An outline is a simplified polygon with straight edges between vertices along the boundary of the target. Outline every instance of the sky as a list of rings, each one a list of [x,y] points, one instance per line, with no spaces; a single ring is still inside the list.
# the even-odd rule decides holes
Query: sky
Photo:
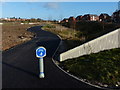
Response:
[[[120,0],[0,0],[2,2],[118,2]]]
[[[91,14],[95,14],[100,15],[102,13],[106,13],[110,15],[118,9],[118,2],[3,2],[0,8],[2,11],[2,15],[1,13],[0,18],[12,17],[31,18],[40,18],[46,20],[62,20],[64,18],[69,18],[71,16],[77,17],[78,15]]]

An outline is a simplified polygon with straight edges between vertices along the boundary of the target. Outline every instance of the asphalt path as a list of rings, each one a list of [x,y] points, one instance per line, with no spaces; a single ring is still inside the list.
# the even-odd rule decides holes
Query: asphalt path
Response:
[[[9,50],[5,51],[3,51],[2,56],[2,86],[3,90],[5,88],[95,88],[91,86],[82,82],[81,82],[66,74],[62,71],[54,64],[52,60],[52,56],[56,50],[60,42],[60,38],[56,35],[46,31],[41,30],[41,26],[36,26],[28,29],[30,31],[36,33],[36,37],[32,40],[23,44],[17,46]],[[44,67],[45,77],[44,79],[40,79],[39,76],[39,64],[38,66],[39,60],[40,59],[36,58],[35,51],[38,46],[44,46],[47,50],[47,55],[44,59]]]

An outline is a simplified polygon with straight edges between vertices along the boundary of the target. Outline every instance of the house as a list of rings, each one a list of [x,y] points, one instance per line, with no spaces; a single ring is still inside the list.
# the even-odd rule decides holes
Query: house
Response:
[[[82,18],[82,20],[86,21],[90,20],[90,18],[89,14],[85,14]]]
[[[15,18],[10,18],[10,21],[14,21],[13,22],[18,20]]]
[[[28,19],[21,19],[19,18],[15,21],[26,21]]]
[[[120,0],[118,3],[118,10],[120,10]]]
[[[90,15],[90,21],[98,21],[99,20],[99,16],[95,15]]]
[[[76,22],[78,22],[82,20],[82,15],[80,15],[76,17]]]
[[[83,16],[82,19],[82,20],[89,21],[98,21],[99,20],[99,16],[91,14],[87,14]]]
[[[61,21],[60,20],[60,24],[64,26],[68,27],[68,20],[69,19],[65,18]]]
[[[68,24],[70,28],[75,28],[76,22],[76,20],[73,16],[68,19]]]
[[[69,18],[68,21],[69,22],[76,22],[76,20],[73,16]]]
[[[69,21],[67,20],[69,19],[65,18],[60,22],[63,23],[67,23]]]
[[[112,18],[113,22],[118,23],[120,23],[120,10],[119,10],[115,12],[114,12],[112,16]]]
[[[100,13],[99,20],[100,21],[107,22],[111,21],[111,16],[107,15],[109,14],[103,13],[101,15]]]

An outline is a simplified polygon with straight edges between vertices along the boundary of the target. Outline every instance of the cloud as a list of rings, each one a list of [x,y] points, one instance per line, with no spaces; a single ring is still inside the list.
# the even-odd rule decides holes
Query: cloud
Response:
[[[50,3],[45,3],[44,8],[51,9],[58,9],[59,7],[58,3],[56,2],[48,2]]]

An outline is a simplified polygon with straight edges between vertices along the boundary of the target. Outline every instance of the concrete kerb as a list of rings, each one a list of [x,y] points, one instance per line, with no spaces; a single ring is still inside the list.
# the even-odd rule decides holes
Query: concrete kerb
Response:
[[[53,53],[52,60],[53,62],[57,67],[66,74],[76,79],[76,80],[80,81],[89,85],[93,86],[92,86],[100,89],[109,89],[110,90],[109,88],[104,88],[96,85],[94,85],[90,83],[85,82],[85,81],[81,80],[81,79],[67,72],[57,65],[55,62],[55,60],[53,58],[59,47],[59,48],[62,42],[61,42],[62,41],[61,37],[58,34],[57,36],[60,38],[61,41],[60,42],[60,44],[58,46],[54,54]],[[25,42],[18,45],[14,46],[11,48],[1,52],[5,52],[9,50],[11,50],[18,47],[19,46],[26,43],[29,42],[35,39],[36,38],[36,34],[35,37],[32,40],[29,40],[29,41]],[[30,27],[27,29],[28,30],[29,28],[32,28],[32,27]],[[39,25],[38,25],[39,26]],[[34,27],[34,26],[33,27]],[[112,89],[111,89],[112,90]]]
[[[57,48],[52,57],[52,59],[58,50],[62,42],[62,38],[58,35],[57,35],[59,39],[60,37],[60,42]]]
[[[87,84],[94,87],[101,89],[106,89],[113,90],[111,89],[102,87],[95,85],[92,84],[84,81],[81,79],[69,73],[64,70],[58,65],[56,63],[54,59],[53,58],[59,48],[61,44],[62,39],[61,38],[59,35],[57,35],[60,39],[61,40],[60,43],[57,48],[55,52],[52,57],[52,60],[55,65],[63,72],[71,77],[72,77],[77,80]]]

